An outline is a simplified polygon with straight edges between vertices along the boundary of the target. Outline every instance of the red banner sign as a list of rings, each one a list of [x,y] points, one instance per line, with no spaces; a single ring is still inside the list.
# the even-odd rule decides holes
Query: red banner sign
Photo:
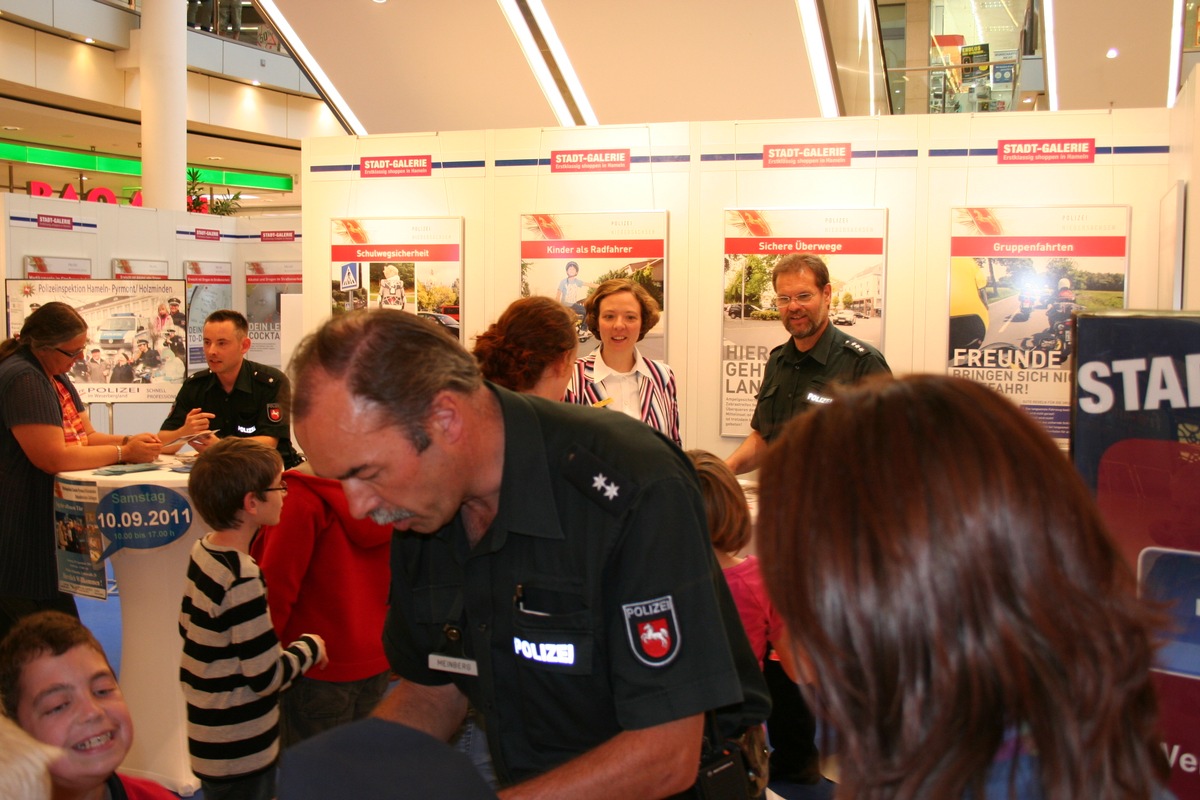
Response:
[[[843,167],[850,166],[852,159],[851,143],[821,143],[813,144],[768,145],[763,148],[763,168]]]
[[[1087,139],[999,140],[997,146],[997,164],[1028,163],[1095,163],[1095,138]]]

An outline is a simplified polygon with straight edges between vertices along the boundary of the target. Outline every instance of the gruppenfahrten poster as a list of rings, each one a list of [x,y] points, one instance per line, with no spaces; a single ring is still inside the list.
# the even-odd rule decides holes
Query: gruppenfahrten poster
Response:
[[[1046,428],[1064,450],[1068,445],[1070,414],[1070,357],[1073,346],[1075,312],[1124,308],[1128,261],[1129,208],[1125,206],[953,208],[950,249],[948,373],[982,382],[1013,400]]]
[[[779,258],[794,253],[818,254],[829,268],[832,289],[829,312],[830,323],[842,326],[849,334],[882,350],[885,277],[887,213],[885,209],[824,210],[805,209],[725,210],[724,235],[723,327],[721,361],[721,407],[720,430],[721,436],[747,436],[769,352],[789,338],[775,309],[772,271]]]

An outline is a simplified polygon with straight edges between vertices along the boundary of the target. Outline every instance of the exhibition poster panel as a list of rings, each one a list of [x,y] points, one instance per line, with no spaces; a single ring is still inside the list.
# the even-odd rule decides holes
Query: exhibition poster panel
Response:
[[[30,279],[63,279],[67,280],[78,279],[86,279],[91,277],[91,259],[36,256],[27,256],[23,258],[26,277]]]
[[[769,352],[789,338],[774,307],[773,269],[780,257],[798,252],[820,256],[829,268],[831,291],[829,322],[843,327],[849,334],[882,350],[887,214],[885,209],[824,210],[802,209],[736,210],[725,211],[724,238],[720,432],[722,436],[747,436]]]
[[[231,262],[183,261],[187,289],[186,300],[186,320],[188,351],[188,362],[190,371],[197,371],[207,367],[203,346],[203,322],[214,310],[232,309]]]
[[[74,307],[88,323],[88,337],[83,360],[75,363],[69,374],[83,402],[172,402],[186,375],[186,345],[182,333],[169,309],[170,299],[183,299],[183,281],[153,280],[61,280],[47,281],[7,280],[6,284],[8,305],[9,336],[19,332],[28,314],[41,304],[59,300]]]
[[[96,483],[56,478],[54,494],[54,523],[59,590],[63,592],[105,600],[108,595],[101,534],[96,515],[98,492]]]
[[[1200,495],[1200,314],[1181,312],[1082,313],[1077,319],[1077,378],[1070,447],[1076,467],[1094,493],[1107,526],[1136,575],[1141,596],[1163,605],[1170,620],[1156,657],[1155,685],[1159,694],[1160,720],[1166,753],[1172,768],[1170,787],[1178,798],[1200,796],[1200,782],[1195,759],[1200,751]]]
[[[662,314],[658,322],[638,344],[638,351],[647,359],[666,361],[665,335],[667,314],[665,300],[667,211],[539,214],[521,214],[521,296],[550,296],[576,315],[580,357],[588,355],[599,346],[598,331],[589,330],[585,318],[585,301],[602,281],[615,278],[631,279],[641,285],[659,304]]]
[[[116,258],[112,260],[112,277],[119,280],[152,279],[166,280],[169,276],[168,271],[168,262],[164,260],[146,260]]]
[[[416,313],[460,337],[459,326],[462,282],[463,222],[462,217],[438,217],[434,218],[346,218],[332,220],[331,255],[331,299],[333,315],[365,308],[383,308]]]
[[[1069,436],[1070,355],[1073,347],[1075,312],[1124,308],[1128,257],[1129,208],[1125,206],[1084,207],[952,208],[948,365],[950,374],[975,380],[1003,393],[1041,423],[1064,450]]]
[[[248,321],[251,344],[247,357],[256,362],[276,367],[282,366],[280,330],[281,324],[281,294],[300,294],[302,290],[302,262],[288,261],[262,262],[246,262],[246,316]]]

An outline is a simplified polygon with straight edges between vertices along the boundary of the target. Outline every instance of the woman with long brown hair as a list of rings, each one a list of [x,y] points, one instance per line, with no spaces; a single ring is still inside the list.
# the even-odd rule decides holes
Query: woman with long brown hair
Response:
[[[0,343],[0,639],[17,619],[45,607],[75,614],[74,598],[58,591],[53,524],[53,479],[57,472],[102,467],[120,462],[153,462],[162,446],[154,434],[127,436],[96,433],[86,410],[66,373],[81,359],[88,340],[87,323],[75,309],[63,302],[44,303],[25,320],[18,336]]]
[[[810,699],[836,733],[842,780],[837,796],[861,800],[900,799],[1086,798],[1093,800],[1164,797],[1165,761],[1155,735],[1156,704],[1149,673],[1157,614],[1137,600],[1132,573],[1114,546],[1084,483],[1042,428],[1007,400],[975,382],[942,376],[916,376],[898,380],[871,380],[841,392],[834,402],[793,420],[767,453],[760,478],[759,553],[767,587],[811,673]]]

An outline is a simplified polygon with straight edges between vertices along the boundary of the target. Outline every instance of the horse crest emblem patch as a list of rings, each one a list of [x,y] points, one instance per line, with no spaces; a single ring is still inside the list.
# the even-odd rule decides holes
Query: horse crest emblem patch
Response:
[[[670,663],[679,652],[680,636],[672,595],[668,595],[655,599],[623,605],[622,610],[631,647],[636,658],[647,666],[660,667]]]

